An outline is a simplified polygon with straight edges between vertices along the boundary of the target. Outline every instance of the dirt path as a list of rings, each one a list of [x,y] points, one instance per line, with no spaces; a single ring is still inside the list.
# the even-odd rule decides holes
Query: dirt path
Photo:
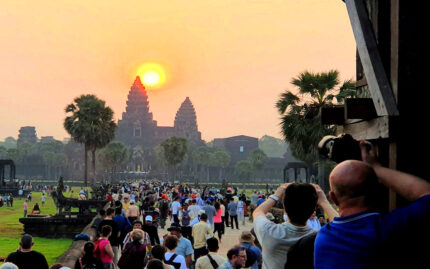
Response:
[[[239,237],[243,230],[244,231],[250,231],[253,227],[251,222],[246,217],[245,226],[241,225],[241,223],[239,223],[239,230],[235,228],[235,229],[230,228],[232,227],[225,227],[225,233],[222,237],[222,243],[220,244],[220,248],[218,252],[221,256],[227,257],[226,255],[229,249],[233,247],[235,245],[239,243]],[[168,233],[167,228],[170,227],[170,222],[171,221],[167,220],[165,229],[159,229],[158,232],[160,239],[164,235]],[[216,233],[215,237],[218,239],[218,235]]]

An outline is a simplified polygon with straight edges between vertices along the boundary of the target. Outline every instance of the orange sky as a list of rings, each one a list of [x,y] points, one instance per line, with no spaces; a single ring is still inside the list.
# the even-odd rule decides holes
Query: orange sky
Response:
[[[337,68],[344,79],[355,78],[355,44],[345,5],[341,0],[129,0],[44,0],[32,1],[0,0],[0,139],[10,136],[17,137],[19,127],[28,125],[36,126],[38,137],[51,135],[61,140],[69,135],[63,130],[64,108],[78,95],[92,93],[105,100],[114,111],[117,120],[125,109],[125,101],[139,65],[147,61],[159,62],[167,69],[167,83],[159,90],[148,90],[150,109],[159,125],[172,126],[176,111],[184,99],[189,96],[196,110],[199,130],[205,140],[242,134],[259,137],[265,134],[280,137],[279,118],[274,105],[280,93],[285,89],[293,89],[290,83],[292,77],[307,69],[318,72]]]

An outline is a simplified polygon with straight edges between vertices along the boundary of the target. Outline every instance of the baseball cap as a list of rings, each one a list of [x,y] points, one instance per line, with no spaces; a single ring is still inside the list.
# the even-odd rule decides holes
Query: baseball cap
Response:
[[[152,223],[153,219],[151,215],[150,217],[149,215],[145,217],[145,221],[151,221]]]

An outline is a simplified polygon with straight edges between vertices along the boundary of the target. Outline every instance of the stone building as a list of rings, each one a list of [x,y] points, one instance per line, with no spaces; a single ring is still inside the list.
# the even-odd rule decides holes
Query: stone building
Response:
[[[37,143],[37,139],[36,130],[34,126],[23,126],[25,127],[21,127],[19,131],[17,143],[19,145],[25,143],[33,144]]]
[[[240,136],[236,136],[225,138],[215,138],[213,144],[214,148],[217,148],[225,150],[229,152],[231,156],[231,163],[234,164],[242,160],[246,160],[249,156],[251,152],[258,149],[258,138],[242,135],[238,135]]]
[[[115,139],[122,142],[132,148],[151,149],[166,139],[173,136],[183,137],[187,139],[189,145],[193,145],[198,146],[204,143],[201,138],[201,134],[198,129],[195,110],[188,96],[178,110],[175,117],[174,126],[158,126],[156,121],[153,119],[153,115],[150,111],[148,97],[146,90],[139,77],[136,77],[128,95],[126,110],[122,115],[122,119],[118,121],[118,128]]]

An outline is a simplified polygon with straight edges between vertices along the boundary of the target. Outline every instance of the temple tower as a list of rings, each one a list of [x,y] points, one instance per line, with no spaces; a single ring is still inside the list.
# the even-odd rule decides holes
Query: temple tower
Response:
[[[37,143],[37,139],[36,130],[34,126],[25,126],[20,128],[18,136],[17,145],[19,145],[25,143],[33,144]]]
[[[181,105],[176,114],[174,124],[175,135],[186,138],[188,142],[191,146],[199,146],[202,142],[201,138],[201,134],[198,130],[196,115],[196,113],[193,105],[188,96]]]
[[[131,147],[134,147],[139,145],[145,148],[152,148],[154,145],[154,135],[157,124],[153,119],[153,115],[149,110],[149,104],[146,90],[139,77],[137,76],[132,86],[128,95],[126,110],[122,115],[122,119],[118,121],[118,131],[117,129],[116,139]]]

